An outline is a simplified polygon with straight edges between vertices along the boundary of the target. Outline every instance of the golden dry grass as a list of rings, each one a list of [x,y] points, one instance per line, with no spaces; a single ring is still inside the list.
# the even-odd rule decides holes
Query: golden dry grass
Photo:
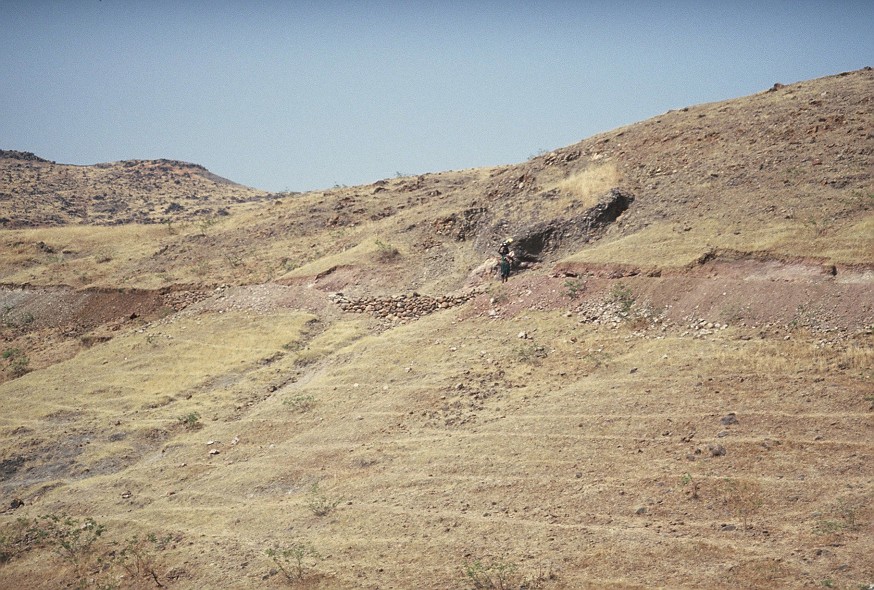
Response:
[[[600,197],[612,188],[620,185],[620,176],[617,166],[611,162],[606,162],[591,165],[557,182],[546,190],[556,189],[561,193],[579,201],[583,207],[589,208],[597,204]]]
[[[627,264],[659,268],[683,267],[693,263],[706,254],[720,250],[757,255],[818,258],[825,262],[844,264],[868,263],[874,248],[874,216],[869,215],[859,220],[851,220],[842,224],[836,224],[827,232],[821,232],[808,223],[784,221],[744,226],[707,219],[680,223],[656,223],[629,235],[615,234],[565,258],[564,262],[612,264]]]
[[[556,576],[543,587],[762,587],[830,577],[843,583],[860,583],[873,573],[862,561],[848,558],[871,544],[846,518],[828,530],[842,543],[834,559],[850,559],[850,568],[834,576],[830,560],[805,561],[789,555],[787,546],[810,556],[822,542],[818,513],[833,514],[835,501],[856,502],[855,523],[870,517],[870,443],[864,436],[870,403],[859,393],[870,386],[870,348],[820,349],[804,338],[785,346],[772,341],[737,340],[732,329],[711,340],[634,338],[628,330],[592,329],[558,312],[530,312],[517,322],[459,318],[458,312],[443,312],[383,334],[367,334],[367,320],[312,331],[311,316],[194,315],[122,337],[81,354],[76,362],[1,386],[5,433],[22,424],[31,429],[30,438],[58,435],[72,423],[94,442],[124,432],[119,442],[87,445],[70,467],[76,474],[90,468],[91,476],[58,479],[59,489],[40,492],[39,509],[73,511],[98,517],[117,535],[148,530],[173,533],[185,541],[159,555],[165,569],[184,567],[179,586],[281,587],[280,578],[261,579],[272,566],[263,551],[279,542],[308,542],[322,555],[310,580],[318,587],[465,586],[463,565],[475,559],[501,559],[528,573],[547,566]],[[763,501],[761,508],[727,496],[725,481],[741,481]],[[333,508],[323,517],[311,511],[313,483]],[[186,431],[176,418],[199,411],[203,427]],[[700,482],[700,498],[688,498],[684,473]],[[33,562],[24,558],[3,566],[14,577]],[[736,411],[738,425],[721,426],[720,417]],[[726,456],[711,456],[708,444],[724,445]],[[305,398],[311,402],[301,412],[289,401]],[[528,354],[529,347],[542,347],[543,355]],[[530,339],[515,337],[523,325]]]
[[[21,518],[64,513],[105,523],[107,542],[154,532],[173,539],[154,555],[160,580],[168,588],[287,588],[265,551],[304,542],[319,551],[298,588],[473,588],[464,568],[474,562],[508,564],[543,588],[858,588],[872,583],[872,356],[869,283],[872,241],[866,138],[851,137],[847,130],[866,129],[870,74],[858,74],[670,114],[594,138],[516,167],[434,174],[229,206],[229,216],[169,225],[3,230],[0,272],[15,319],[23,317],[24,284],[188,289],[206,299],[165,317],[131,318],[127,311],[98,310],[116,319],[87,329],[71,321],[49,334],[12,321],[0,334],[7,346],[26,348],[40,338],[71,348],[68,359],[0,384],[0,489],[7,508],[0,516],[0,538]],[[570,214],[616,185],[636,195],[635,204],[599,239],[562,246],[569,262],[673,269],[659,277],[578,277],[577,299],[565,294],[551,260],[502,284],[479,283],[469,272],[492,254],[494,236]],[[472,301],[401,326],[339,311],[326,297],[329,290],[361,294],[442,293],[471,283],[485,291]],[[50,548],[13,546],[9,561],[0,565],[2,586],[49,589],[111,582],[91,560],[84,577]],[[671,284],[663,329],[640,319],[596,325],[584,319],[586,307],[627,288],[641,306]],[[750,262],[737,279],[713,276],[732,267],[681,270],[713,251]],[[859,266],[836,276],[786,272],[784,259]],[[699,335],[681,324],[690,317],[730,321],[731,327]],[[800,296],[756,321],[748,306],[791,293]],[[819,109],[797,110],[826,91],[843,120]],[[798,121],[831,116],[829,129],[807,130]],[[460,220],[470,211],[483,217],[462,236]],[[155,587],[153,580],[115,579],[123,587]],[[829,143],[844,146],[844,159],[828,161]],[[822,324],[797,322],[811,314],[822,314]],[[812,138],[800,157],[793,145]],[[385,245],[400,253],[381,260]]]

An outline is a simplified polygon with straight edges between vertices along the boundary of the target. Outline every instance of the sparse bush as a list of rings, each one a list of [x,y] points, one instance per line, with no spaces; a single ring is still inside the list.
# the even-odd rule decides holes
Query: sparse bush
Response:
[[[817,534],[827,535],[828,534],[835,534],[845,530],[850,531],[856,531],[859,527],[858,520],[858,511],[860,507],[859,503],[845,498],[840,498],[826,510],[823,518],[817,521],[814,530]]]
[[[692,499],[698,499],[699,497],[700,482],[694,479],[691,474],[687,472],[682,476],[681,481],[681,485],[685,487],[689,486],[690,490],[689,494]]]
[[[376,254],[376,260],[383,263],[392,261],[400,256],[400,251],[393,245],[384,243],[380,239],[375,241],[377,249]]]
[[[87,517],[81,520],[64,515],[58,515],[50,514],[35,519],[28,530],[28,535],[34,540],[37,545],[51,548],[65,560],[73,564],[79,571],[84,561],[90,557],[93,546],[105,530],[105,526],[98,524],[92,517]]]
[[[473,590],[536,590],[542,588],[547,581],[555,578],[550,568],[540,568],[534,573],[520,571],[518,564],[498,559],[484,561],[479,559],[464,565],[464,578]]]
[[[305,344],[303,340],[294,340],[289,342],[282,345],[281,348],[286,351],[291,352],[295,352],[300,350],[304,348]]]
[[[584,292],[586,285],[584,280],[580,279],[569,279],[564,282],[565,295],[571,300],[575,300]]]
[[[108,564],[121,566],[132,579],[152,579],[157,586],[161,586],[157,572],[157,551],[163,551],[172,538],[171,534],[160,538],[154,534],[150,534],[143,537],[136,535],[128,538],[120,545],[120,549],[115,552]]]
[[[17,348],[11,348],[5,350],[2,354],[2,358],[7,361],[7,368],[9,375],[15,378],[22,376],[30,371],[29,365],[30,359]]]
[[[525,343],[516,349],[514,356],[518,362],[533,365],[539,365],[543,359],[547,358],[548,354],[546,347],[532,343]]]
[[[12,362],[10,366],[10,372],[12,376],[17,378],[22,376],[30,371],[29,364],[29,359],[27,356],[21,355]]]
[[[609,298],[610,302],[618,304],[620,313],[624,315],[628,315],[635,302],[635,297],[630,289],[621,283],[618,283],[611,289]]]
[[[304,396],[302,395],[284,399],[282,403],[292,411],[304,413],[312,409],[315,404],[315,398],[311,395]]]
[[[344,499],[341,497],[329,497],[319,488],[318,483],[314,483],[309,490],[306,502],[306,505],[315,516],[325,516],[332,512]]]
[[[729,512],[741,519],[744,530],[749,529],[749,519],[763,506],[763,498],[760,485],[756,481],[731,479],[726,478],[722,483],[721,490],[722,502]]]
[[[13,308],[7,306],[3,315],[3,325],[10,327],[15,327],[20,328],[28,325],[34,322],[35,318],[32,313],[27,312],[14,316],[10,313]]]
[[[94,256],[95,262],[99,264],[104,264],[113,261],[113,253],[108,249],[100,249]]]
[[[5,526],[0,532],[0,565],[4,564],[16,556],[30,549],[33,545],[35,540],[30,531],[30,525],[28,520],[24,518],[20,518],[15,521]]]
[[[72,567],[74,580],[70,580],[62,587],[93,588],[104,590],[132,587],[118,583],[123,575],[119,568],[126,572],[128,578],[152,580],[160,588],[156,552],[164,549],[171,539],[170,535],[159,539],[154,533],[143,537],[136,535],[127,539],[122,543],[107,543],[102,540],[107,528],[90,517],[80,519],[64,515],[49,514],[32,519],[21,518],[0,530],[0,565],[20,554],[32,550],[51,550]]]
[[[200,236],[206,236],[207,230],[217,223],[217,220],[214,218],[204,218],[198,222],[198,227],[200,230]]]
[[[315,568],[315,562],[321,558],[318,552],[308,543],[295,543],[287,547],[275,547],[266,550],[266,553],[289,582],[297,582],[303,579],[311,569]]]
[[[243,265],[243,256],[237,252],[225,252],[224,257],[227,261],[233,268],[237,268]]]
[[[199,421],[201,416],[196,412],[190,412],[189,414],[182,416],[178,417],[177,419],[186,429],[190,430],[194,430],[199,429],[202,425]]]
[[[601,349],[590,349],[583,357],[583,359],[591,363],[591,369],[598,369],[604,367],[609,367],[610,362],[614,356]]]

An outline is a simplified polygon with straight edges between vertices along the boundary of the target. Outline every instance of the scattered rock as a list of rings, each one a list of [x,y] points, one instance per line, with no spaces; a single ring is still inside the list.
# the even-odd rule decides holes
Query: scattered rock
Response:
[[[721,424],[725,426],[739,424],[735,413],[733,411],[720,419]]]
[[[727,453],[725,447],[719,444],[708,444],[708,449],[713,457],[723,456]]]

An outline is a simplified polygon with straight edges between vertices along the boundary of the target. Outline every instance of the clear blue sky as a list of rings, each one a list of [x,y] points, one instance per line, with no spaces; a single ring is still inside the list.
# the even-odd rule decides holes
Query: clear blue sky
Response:
[[[360,2],[96,0],[0,0],[0,148],[29,151],[60,163],[89,164],[127,159],[171,158],[197,163],[236,182],[271,191],[323,189],[335,184],[360,185],[403,173],[410,174],[521,162],[542,149],[552,149],[677,108],[753,94],[778,82],[790,83],[874,65],[874,0],[696,1],[458,1]]]

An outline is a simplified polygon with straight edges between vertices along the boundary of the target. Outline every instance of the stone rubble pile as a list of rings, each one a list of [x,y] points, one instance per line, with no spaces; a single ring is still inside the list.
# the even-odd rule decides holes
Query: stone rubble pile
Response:
[[[344,311],[354,313],[368,313],[376,317],[392,321],[408,321],[417,319],[441,309],[448,309],[463,304],[469,300],[474,294],[450,295],[435,297],[414,293],[383,297],[372,296],[356,298],[347,296],[342,293],[333,293],[330,298]]]
[[[644,320],[647,324],[660,325],[665,328],[670,324],[661,313],[646,306],[630,305],[614,300],[596,297],[582,303],[576,307],[576,314],[581,323],[590,323],[615,327],[630,320]]]

